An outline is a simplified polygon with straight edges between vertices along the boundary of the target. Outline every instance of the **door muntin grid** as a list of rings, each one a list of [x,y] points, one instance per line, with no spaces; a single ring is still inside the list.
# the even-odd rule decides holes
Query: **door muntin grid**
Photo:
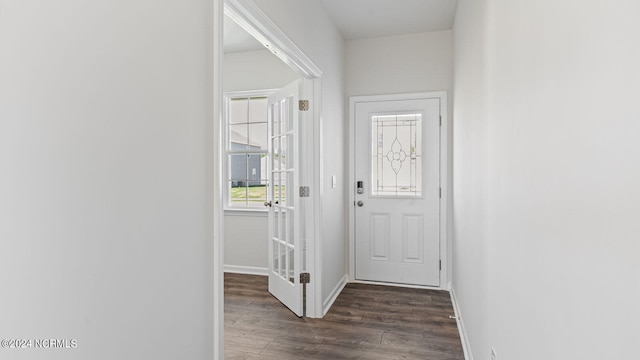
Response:
[[[423,121],[424,117],[422,113],[400,113],[396,114],[370,114],[371,144],[371,156],[370,167],[371,171],[369,196],[374,197],[407,197],[419,198],[423,197]]]
[[[290,283],[295,285],[295,262],[294,249],[294,220],[296,210],[293,202],[294,196],[293,192],[294,186],[294,153],[288,150],[294,148],[294,136],[295,128],[293,122],[293,112],[291,98],[286,98],[270,106],[272,120],[270,135],[271,155],[271,168],[273,183],[270,193],[274,215],[273,220],[273,235],[271,240],[273,244],[273,273]]]

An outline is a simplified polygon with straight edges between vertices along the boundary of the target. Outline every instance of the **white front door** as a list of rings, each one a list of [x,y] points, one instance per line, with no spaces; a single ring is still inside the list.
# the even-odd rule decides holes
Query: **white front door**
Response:
[[[300,283],[300,275],[302,264],[302,253],[300,235],[300,217],[299,194],[296,190],[299,186],[299,120],[298,101],[301,88],[301,81],[295,81],[270,96],[268,101],[270,122],[269,137],[269,152],[270,156],[269,167],[269,198],[266,204],[269,209],[268,251],[269,261],[269,280],[268,287],[270,292],[299,317],[303,315],[303,304],[302,287]]]
[[[441,102],[439,97],[426,97],[418,99],[381,101],[366,101],[356,102],[354,107],[355,117],[355,217],[355,279],[360,280],[432,286],[440,286],[440,112]]]

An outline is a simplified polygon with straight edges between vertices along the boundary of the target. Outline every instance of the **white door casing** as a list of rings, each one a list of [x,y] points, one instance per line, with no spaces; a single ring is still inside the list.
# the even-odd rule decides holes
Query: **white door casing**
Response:
[[[441,170],[440,153],[441,147],[440,122],[443,98],[442,93],[391,96],[359,97],[351,100],[353,142],[352,149],[353,210],[352,215],[352,275],[355,280],[436,287],[441,287],[440,269],[441,249]]]
[[[272,94],[268,98],[269,124],[269,192],[267,205],[269,210],[268,250],[269,266],[269,291],[293,312],[298,316],[303,316],[303,304],[302,287],[300,283],[300,274],[303,266],[300,230],[300,199],[297,190],[299,186],[300,153],[299,148],[299,128],[300,120],[298,106],[302,82],[297,80]]]

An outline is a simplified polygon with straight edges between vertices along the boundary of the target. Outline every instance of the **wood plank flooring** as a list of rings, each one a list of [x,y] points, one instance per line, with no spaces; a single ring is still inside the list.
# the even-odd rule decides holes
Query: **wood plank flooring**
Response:
[[[267,291],[267,277],[235,274],[225,274],[225,359],[277,359],[281,360],[296,359],[395,359],[464,360],[462,349],[455,320],[448,318],[454,313],[448,292],[359,284],[348,284],[336,301],[328,314],[322,319],[299,319]]]

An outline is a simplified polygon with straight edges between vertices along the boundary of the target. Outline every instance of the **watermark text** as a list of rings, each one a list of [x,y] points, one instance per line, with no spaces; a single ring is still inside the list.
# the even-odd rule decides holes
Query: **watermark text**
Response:
[[[2,339],[0,342],[0,348],[17,349],[37,348],[50,349],[73,349],[77,348],[78,344],[77,339]]]

